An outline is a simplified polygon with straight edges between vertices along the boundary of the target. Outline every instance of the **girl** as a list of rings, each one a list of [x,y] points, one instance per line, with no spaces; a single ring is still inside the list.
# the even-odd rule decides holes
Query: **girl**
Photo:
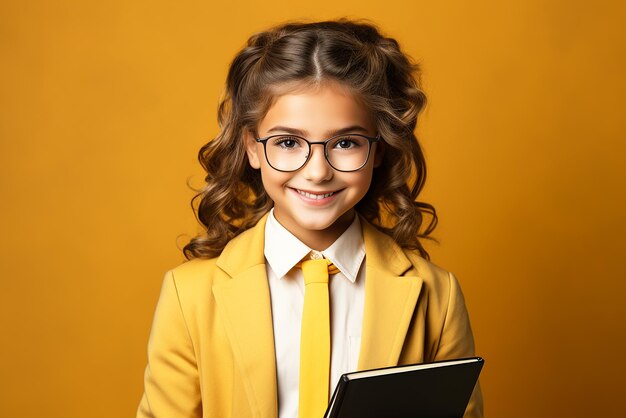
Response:
[[[428,237],[438,220],[433,206],[416,200],[427,176],[423,155],[413,131],[426,99],[417,80],[417,67],[402,53],[395,39],[384,37],[370,24],[342,20],[305,24],[286,24],[252,36],[233,61],[228,74],[226,93],[219,107],[220,134],[201,149],[198,158],[207,172],[206,185],[198,196],[197,216],[204,227],[204,234],[191,240],[183,251],[190,261],[166,273],[149,342],[144,394],[138,409],[137,417],[322,417],[340,374],[357,370],[472,356],[474,343],[463,296],[454,275],[428,262],[428,254],[418,239]],[[477,385],[466,413],[466,417],[482,417],[481,393]]]

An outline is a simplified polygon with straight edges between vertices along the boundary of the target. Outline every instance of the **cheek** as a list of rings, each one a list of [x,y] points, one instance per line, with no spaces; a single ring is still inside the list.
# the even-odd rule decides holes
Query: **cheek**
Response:
[[[262,162],[261,170],[261,174],[263,185],[266,190],[270,195],[274,192],[282,189],[289,179],[290,177],[288,173],[283,173],[275,170],[268,166],[267,163],[263,164]]]
[[[355,192],[356,197],[360,200],[368,191],[372,183],[372,179],[373,171],[371,167],[367,167],[363,172],[360,172],[350,180],[350,184],[351,184]]]

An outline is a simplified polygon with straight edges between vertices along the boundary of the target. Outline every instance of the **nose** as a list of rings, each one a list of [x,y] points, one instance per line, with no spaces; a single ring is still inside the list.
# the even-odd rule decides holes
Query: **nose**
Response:
[[[329,164],[324,154],[324,144],[313,144],[311,147],[311,155],[302,170],[303,177],[313,182],[318,183],[332,179],[333,173],[333,169]]]

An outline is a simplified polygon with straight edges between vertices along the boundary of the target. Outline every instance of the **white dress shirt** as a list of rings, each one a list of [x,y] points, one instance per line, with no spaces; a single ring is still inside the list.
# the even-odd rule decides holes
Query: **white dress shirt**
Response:
[[[307,255],[318,258],[320,253],[310,249],[280,224],[276,219],[272,208],[266,224],[264,254],[267,261],[266,268],[270,289],[277,371],[277,382],[279,418],[298,418],[300,341],[301,325],[304,298],[304,282],[302,271],[293,267]],[[365,249],[358,214],[354,221],[336,241],[320,254],[333,262],[340,272],[330,278],[329,286],[331,333],[331,366],[329,388],[331,395],[342,373],[356,371],[359,355],[363,314],[365,270]]]

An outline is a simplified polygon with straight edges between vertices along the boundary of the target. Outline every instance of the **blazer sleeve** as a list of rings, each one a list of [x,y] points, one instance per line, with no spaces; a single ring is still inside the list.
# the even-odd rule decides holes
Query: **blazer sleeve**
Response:
[[[445,318],[438,348],[435,356],[435,360],[453,359],[458,358],[471,357],[475,355],[474,340],[466,307],[464,298],[459,283],[453,274],[449,273],[449,292],[448,301]],[[483,418],[483,404],[482,395],[479,382],[477,382],[463,418]]]
[[[197,418],[202,416],[202,408],[198,369],[192,343],[183,314],[173,273],[169,271],[165,276],[155,313],[148,345],[148,362],[144,376],[144,392],[137,411],[137,418]]]

